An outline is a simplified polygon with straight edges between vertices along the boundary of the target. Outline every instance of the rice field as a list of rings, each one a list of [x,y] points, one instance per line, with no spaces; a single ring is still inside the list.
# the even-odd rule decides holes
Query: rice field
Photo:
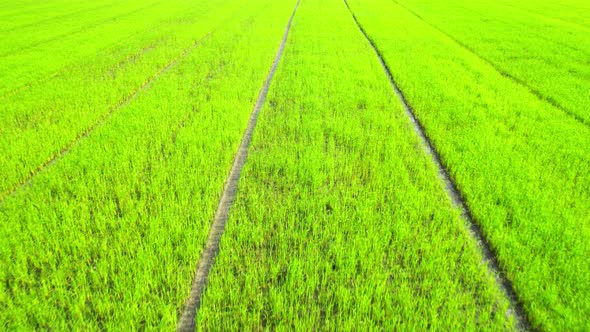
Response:
[[[124,1],[15,0],[0,2],[0,330],[168,330],[191,331],[314,330],[585,331],[590,329],[590,112],[590,4],[580,0],[541,1],[307,0],[222,0]]]

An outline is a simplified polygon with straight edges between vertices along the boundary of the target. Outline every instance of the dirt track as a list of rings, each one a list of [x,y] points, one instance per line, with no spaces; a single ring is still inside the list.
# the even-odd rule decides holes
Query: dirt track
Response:
[[[288,22],[278,51],[262,88],[250,117],[247,128],[244,133],[232,167],[228,177],[215,215],[214,220],[209,232],[205,248],[199,260],[196,273],[192,284],[190,293],[185,305],[183,313],[178,322],[177,331],[195,331],[196,327],[195,317],[200,305],[201,297],[206,285],[209,273],[219,250],[219,243],[227,221],[232,203],[236,197],[240,175],[247,158],[248,150],[260,111],[266,99],[270,84],[282,55],[287,40],[291,25],[299,4],[300,0],[298,0]]]
[[[516,319],[519,329],[526,330],[530,330],[530,324],[523,310],[522,305],[512,285],[511,281],[507,279],[506,274],[500,266],[496,255],[490,244],[485,237],[479,225],[474,220],[472,214],[464,200],[460,191],[452,179],[441,161],[440,155],[427,135],[422,125],[407,102],[403,93],[398,87],[389,68],[377,46],[367,34],[349,6],[347,1],[344,0],[346,6],[359,29],[375,52],[386,74],[395,93],[398,97],[408,118],[413,126],[414,131],[419,138],[426,153],[430,156],[432,161],[438,169],[439,177],[444,186],[446,191],[454,206],[460,209],[462,213],[462,217],[466,223],[472,237],[480,249],[488,268],[496,278],[496,282],[503,291],[510,303],[510,308],[506,315],[512,315]]]

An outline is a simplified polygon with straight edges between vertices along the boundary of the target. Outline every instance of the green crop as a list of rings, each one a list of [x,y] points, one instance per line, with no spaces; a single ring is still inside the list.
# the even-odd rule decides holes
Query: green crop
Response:
[[[169,330],[186,326],[178,320],[197,302],[196,325],[198,330],[437,330],[462,331],[531,329],[553,331],[590,331],[590,169],[590,8],[585,0],[446,0],[301,0],[286,45],[280,44],[296,0],[84,0],[0,1],[0,330]],[[235,158],[257,100],[280,46],[285,46],[256,126],[239,182],[219,248],[207,240],[223,192]],[[191,293],[193,279],[205,285],[199,303]],[[415,129],[399,99],[405,99],[419,123]],[[202,276],[195,278],[196,266],[213,267]],[[422,134],[434,149],[433,156],[424,145]],[[459,191],[460,205],[447,191]],[[389,74],[402,95],[392,89]]]
[[[90,40],[73,47],[62,39],[49,43],[47,47],[56,48],[68,54],[66,63],[58,53],[44,58],[45,51],[36,48],[30,51],[33,58],[23,60],[24,54],[19,55],[18,61],[31,61],[28,65],[13,62],[9,59],[3,59],[0,63],[6,66],[7,76],[1,78],[0,82],[11,85],[18,92],[5,97],[2,101],[5,106],[0,114],[0,172],[4,175],[0,180],[0,200],[4,197],[45,163],[59,155],[63,147],[75,142],[85,130],[98,122],[107,114],[117,111],[128,98],[141,90],[143,86],[159,76],[161,70],[188,48],[231,19],[238,8],[234,1],[221,5],[215,2],[185,9],[188,3],[178,2],[178,7],[160,13],[160,16],[131,24],[127,21],[118,21],[111,29],[118,32],[100,30],[96,37],[98,41]],[[63,66],[60,70],[39,82],[32,79],[24,88],[20,86],[24,70],[43,72],[45,63],[54,69]],[[11,75],[18,77],[19,81],[10,81]],[[95,56],[85,57],[89,52],[97,52]],[[90,32],[79,37],[90,38]],[[98,47],[108,45],[105,50]],[[210,15],[214,10],[217,15]]]
[[[294,21],[289,41],[271,88],[266,107],[262,110],[234,205],[198,316],[198,328],[205,330],[338,330],[511,329],[513,322],[506,314],[507,303],[484,264],[476,246],[437,178],[437,173],[414,133],[374,53],[358,29],[342,1],[309,1],[302,2]]]
[[[590,27],[572,24],[547,17],[550,11],[543,15],[534,14],[526,10],[519,10],[498,1],[468,2],[462,1],[436,1],[427,3],[410,0],[395,0],[406,9],[410,10],[422,20],[444,33],[477,56],[492,64],[499,72],[526,87],[535,95],[589,126],[590,126],[590,40],[587,36],[590,32]],[[571,12],[575,10],[563,6],[558,12]],[[575,3],[580,1],[569,1]],[[452,16],[452,20],[447,19]]]
[[[521,85],[506,77],[485,61],[391,0],[350,1],[351,6],[368,33],[380,50],[398,83],[441,156],[442,161],[462,192],[476,220],[482,227],[484,234],[490,242],[516,291],[534,328],[553,330],[585,330],[588,326],[590,283],[590,171],[590,128],[556,108]]]
[[[62,330],[77,329],[96,329],[135,330],[143,328],[173,329],[187,297],[194,272],[221,190],[258,91],[273,60],[291,4],[272,4],[269,0],[235,5],[223,29],[218,29],[145,90],[82,140],[67,154],[36,176],[30,184],[4,199],[0,208],[0,325],[4,328],[26,328]],[[256,52],[249,51],[256,44]]]

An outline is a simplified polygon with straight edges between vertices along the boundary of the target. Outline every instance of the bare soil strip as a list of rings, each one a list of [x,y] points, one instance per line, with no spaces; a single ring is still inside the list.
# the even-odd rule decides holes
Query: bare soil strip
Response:
[[[254,108],[252,112],[246,129],[244,133],[230,172],[225,184],[212,225],[210,229],[204,251],[202,252],[193,281],[189,297],[186,301],[182,315],[179,319],[177,331],[195,331],[196,327],[196,315],[201,303],[201,297],[206,285],[209,273],[214,263],[215,257],[218,255],[220,239],[224,231],[225,225],[228,219],[230,208],[236,196],[241,171],[246,161],[250,144],[260,111],[266,99],[270,84],[282,55],[294,17],[301,0],[298,0],[290,17],[287,25],[277,53],[264,84],[260,92]]]
[[[503,291],[510,302],[510,308],[506,315],[513,315],[517,322],[519,329],[526,330],[530,330],[530,324],[524,312],[521,301],[520,302],[510,280],[506,276],[506,274],[500,266],[495,252],[490,244],[485,237],[480,227],[475,221],[469,208],[466,204],[458,188],[451,178],[448,172],[442,163],[438,152],[427,135],[422,125],[407,102],[403,93],[398,87],[388,66],[385,62],[381,53],[373,41],[368,35],[349,6],[347,0],[344,0],[345,4],[358,27],[361,32],[375,52],[387,76],[394,91],[400,100],[406,114],[413,126],[414,131],[420,139],[427,154],[431,157],[432,161],[438,169],[439,177],[444,184],[446,192],[455,206],[461,209],[463,218],[470,231],[470,234],[477,243],[483,255],[486,264],[496,279],[496,282]]]
[[[473,49],[456,38],[437,27],[427,21],[414,11],[403,4],[395,0],[392,0],[398,5],[426,24],[444,35],[466,50],[480,59],[493,68],[496,72],[528,90],[532,94],[539,99],[546,102],[578,122],[586,126],[590,127],[590,122],[577,114],[567,109],[552,97],[545,95],[535,88],[531,86],[526,82],[507,72],[497,66],[492,62],[479,54]]]
[[[56,153],[49,157],[46,162],[42,163],[29,173],[26,177],[11,188],[0,194],[0,205],[8,197],[12,195],[21,188],[31,182],[33,178],[64,156],[79,142],[108,120],[112,115],[137,97],[139,93],[145,90],[157,79],[171,68],[181,59],[187,55],[201,43],[206,38],[213,32],[210,31],[179,54],[154,74],[147,79],[144,83],[135,89],[113,106],[89,127],[79,134]]]

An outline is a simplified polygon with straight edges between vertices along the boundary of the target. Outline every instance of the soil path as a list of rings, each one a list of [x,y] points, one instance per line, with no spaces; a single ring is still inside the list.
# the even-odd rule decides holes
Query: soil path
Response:
[[[190,293],[185,305],[182,315],[179,319],[177,331],[195,331],[196,327],[196,315],[201,303],[201,296],[205,288],[209,274],[219,250],[220,239],[224,231],[225,225],[228,219],[230,208],[236,196],[241,171],[246,161],[250,144],[260,111],[266,99],[269,87],[285,47],[291,25],[299,4],[300,0],[298,0],[288,22],[279,48],[264,84],[260,92],[254,108],[252,112],[246,129],[244,133],[232,167],[226,182],[214,219],[213,223],[210,229],[204,250],[199,260],[196,273],[192,284]]]

